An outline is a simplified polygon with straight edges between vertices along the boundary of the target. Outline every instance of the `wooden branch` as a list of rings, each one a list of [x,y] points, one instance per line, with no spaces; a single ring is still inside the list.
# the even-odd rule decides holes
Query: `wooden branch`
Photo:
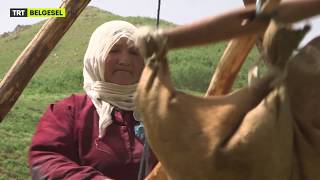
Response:
[[[242,65],[250,52],[255,43],[257,42],[259,34],[255,34],[235,39],[230,41],[222,57],[221,58],[210,83],[205,96],[212,96],[223,95],[229,93],[231,89],[237,75],[240,70]],[[275,9],[280,3],[280,0],[270,0],[263,6],[262,13],[269,13]],[[244,1],[245,6],[249,1]],[[252,1],[249,3],[253,3]]]
[[[243,8],[220,15],[206,18],[190,24],[175,27],[164,30],[163,34],[168,37],[168,48],[170,49],[181,48],[191,46],[199,45],[221,41],[239,37],[246,35],[255,34],[260,32],[264,32],[268,24],[268,21],[257,18],[244,25],[243,22],[247,19],[251,19],[255,17],[255,5],[250,5],[246,8]],[[277,21],[285,23],[292,23],[320,14],[320,0],[292,0],[290,1],[284,2],[279,5],[275,12],[274,17]]]
[[[247,36],[236,39],[230,41],[221,58],[213,76],[205,96],[214,96],[228,94],[231,89],[237,75],[242,65],[255,43],[257,39],[257,35],[250,35],[252,36]]]
[[[181,48],[186,47],[211,43],[227,40],[238,37],[259,32],[263,32],[266,28],[268,24],[268,20],[256,19],[244,25],[243,23],[247,20],[254,19],[255,15],[255,5],[251,5],[246,8],[237,9],[233,11],[216,16],[209,17],[195,22],[190,24],[178,26],[170,29],[168,29],[163,32],[168,38],[168,45],[169,49]]]
[[[0,83],[0,123],[5,116],[10,110],[34,74],[50,53],[59,41],[71,26],[73,23],[90,1],[91,0],[80,0],[76,3],[72,0],[67,0],[62,3],[61,7],[66,8],[66,18],[52,18],[46,21],[46,22],[32,40],[27,46],[17,59],[8,72]]]

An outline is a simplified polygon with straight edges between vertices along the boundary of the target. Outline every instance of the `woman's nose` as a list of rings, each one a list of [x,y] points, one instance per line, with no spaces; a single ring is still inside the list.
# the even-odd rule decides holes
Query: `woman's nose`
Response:
[[[131,63],[130,56],[128,52],[122,52],[120,57],[119,60],[119,64],[122,65],[130,65]]]

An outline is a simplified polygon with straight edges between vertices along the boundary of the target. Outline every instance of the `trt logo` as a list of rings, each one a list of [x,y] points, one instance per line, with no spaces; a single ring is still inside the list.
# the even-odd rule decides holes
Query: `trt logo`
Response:
[[[27,17],[27,8],[10,8],[10,17]]]

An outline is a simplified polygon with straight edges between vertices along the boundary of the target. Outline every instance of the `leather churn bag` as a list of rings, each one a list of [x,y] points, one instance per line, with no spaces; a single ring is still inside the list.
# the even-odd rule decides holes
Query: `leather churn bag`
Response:
[[[279,73],[270,73],[249,87],[245,87],[228,95],[212,97],[201,97],[189,95],[175,90],[171,84],[170,73],[166,57],[165,39],[159,34],[147,33],[137,40],[142,53],[148,60],[137,89],[137,93],[135,97],[137,108],[144,123],[146,136],[151,147],[163,167],[156,166],[156,171],[146,179],[162,179],[185,180],[189,179],[216,180],[283,180],[296,179],[302,180],[301,176],[311,180],[315,177],[312,173],[316,173],[315,164],[319,164],[316,158],[312,159],[313,156],[319,156],[316,143],[317,130],[304,132],[303,128],[316,126],[315,122],[320,116],[314,117],[316,113],[308,112],[309,110],[300,106],[293,108],[293,112],[312,114],[307,120],[296,120],[296,114],[291,112],[291,106],[300,101],[298,98],[295,103],[292,99],[295,93],[301,93],[296,87],[299,80],[291,80],[291,68],[295,67],[294,61],[300,56],[298,54],[290,63],[285,80],[274,85],[275,79],[279,77]],[[315,94],[304,95],[318,98],[314,105],[320,102],[320,97]],[[316,112],[317,107],[309,109]],[[304,137],[304,133],[308,133],[308,138]],[[310,155],[302,155],[305,153],[314,153]],[[310,145],[309,140],[315,143]],[[307,165],[311,167],[304,170]],[[311,174],[309,177],[303,173]],[[304,49],[299,53],[304,53]],[[315,60],[317,56],[312,56]]]

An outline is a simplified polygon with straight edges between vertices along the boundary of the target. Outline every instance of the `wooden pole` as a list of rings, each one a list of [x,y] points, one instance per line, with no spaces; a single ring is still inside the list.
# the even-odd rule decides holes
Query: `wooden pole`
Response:
[[[226,48],[222,57],[219,62],[212,79],[210,83],[205,96],[213,96],[227,94],[231,89],[237,75],[240,70],[242,65],[250,52],[255,43],[257,42],[258,34],[246,36],[237,39],[231,40]],[[263,7],[262,13],[269,13],[273,10],[279,5],[281,0],[269,0]],[[246,7],[249,3],[253,3],[255,2],[243,1]]]
[[[231,89],[237,75],[242,65],[255,43],[257,39],[257,35],[249,35],[251,36],[240,37],[242,38],[235,39],[229,42],[227,47],[224,52],[224,53],[219,62],[211,81],[208,88],[205,96],[214,96],[227,94]]]
[[[190,24],[183,25],[172,28],[166,29],[162,32],[168,39],[168,49],[180,48],[228,40],[246,35],[255,34],[260,32],[264,32],[267,27],[269,21],[261,18],[254,19],[255,15],[255,5],[250,5],[246,8],[242,8],[216,16],[209,17]],[[281,3],[276,10],[273,18],[282,23],[293,23],[316,15],[320,14],[320,0],[292,0]],[[244,24],[245,19],[253,19],[253,20],[248,23]]]
[[[66,9],[66,18],[52,18],[46,21],[46,22],[20,55],[0,83],[0,123],[6,115],[10,110],[17,100],[21,93],[37,70],[47,57],[59,41],[71,26],[73,23],[90,1],[91,0],[78,0],[76,4],[74,0],[67,0],[62,3],[61,7]]]

